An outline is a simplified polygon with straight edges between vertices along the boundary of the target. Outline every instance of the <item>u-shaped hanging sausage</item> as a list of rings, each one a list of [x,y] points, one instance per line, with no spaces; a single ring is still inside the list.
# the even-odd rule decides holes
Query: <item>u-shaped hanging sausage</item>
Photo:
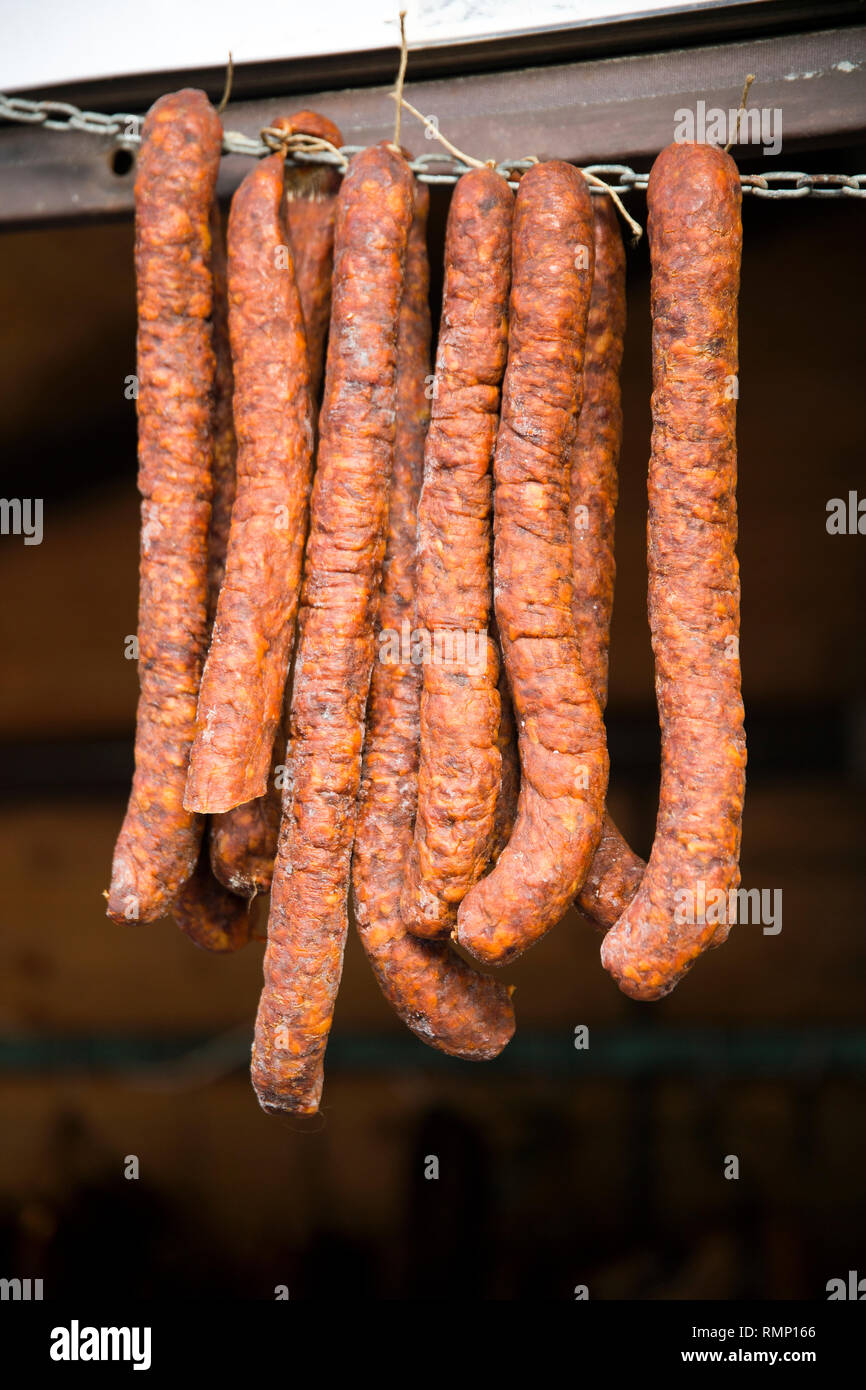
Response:
[[[719,148],[682,142],[665,148],[654,163],[648,186],[649,233],[652,267],[653,366],[652,447],[649,475],[649,607],[662,744],[662,772],[656,832],[648,865],[637,895],[602,942],[602,960],[623,991],[637,999],[657,999],[668,993],[704,950],[725,938],[728,923],[702,922],[700,905],[711,892],[725,895],[737,888],[746,756],[739,658],[739,579],[736,552],[736,408],[738,357],[737,311],[742,237],[740,180],[734,160]]]

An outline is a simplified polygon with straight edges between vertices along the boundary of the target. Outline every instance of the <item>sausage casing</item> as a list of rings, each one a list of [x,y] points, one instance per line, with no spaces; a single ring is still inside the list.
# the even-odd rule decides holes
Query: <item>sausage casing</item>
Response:
[[[665,148],[654,163],[648,186],[648,223],[652,268],[653,357],[652,448],[649,475],[649,608],[662,746],[661,786],[656,831],[647,869],[635,898],[602,942],[602,961],[624,992],[637,999],[656,999],[668,993],[704,950],[726,936],[727,909],[719,924],[699,907],[711,893],[726,896],[739,885],[739,860],[746,757],[739,655],[739,578],[736,554],[736,375],[738,367],[737,310],[742,236],[740,179],[734,161],[720,148],[681,142]]]
[[[233,421],[233,377],[228,327],[228,301],[225,238],[219,204],[215,199],[211,211],[211,265],[213,284],[212,324],[215,371],[212,416],[213,442],[213,496],[208,541],[207,609],[210,634],[225,570],[225,563],[235,487],[236,444]],[[229,953],[242,947],[249,939],[251,921],[247,902],[224,887],[210,866],[208,852],[214,829],[214,818],[208,818],[197,868],[174,902],[171,912],[177,924],[197,946],[212,952]]]
[[[282,215],[286,240],[291,249],[296,284],[305,333],[311,398],[314,405],[318,401],[324,364],[324,352],[330,307],[335,207],[340,181],[339,171],[324,165],[302,165],[284,169]],[[214,875],[228,888],[249,898],[270,890],[280,817],[282,767],[284,768],[290,675],[285,687],[283,724],[276,731],[268,789],[264,795],[213,817],[210,826],[210,856]],[[291,116],[274,119],[273,128],[292,133],[301,133],[326,139],[339,148],[343,135],[334,124],[316,112],[301,111]]]
[[[510,839],[490,874],[469,891],[458,912],[457,940],[481,959],[500,964],[522,952],[563,916],[585,878],[601,834],[609,762],[600,708],[581,663],[571,604],[571,545],[568,524],[570,457],[581,400],[584,346],[593,270],[592,212],[585,179],[570,165],[552,162],[534,166],[520,181],[515,208],[509,349],[494,462],[494,590],[497,620],[518,727],[521,775],[517,820]]]
[[[107,911],[115,921],[152,921],[166,912],[196,868],[202,831],[202,819],[184,807],[183,799],[207,630],[208,533],[211,513],[213,436],[211,416],[215,368],[210,318],[213,303],[210,218],[222,145],[222,129],[216,113],[202,91],[184,90],[157,100],[145,119],[135,187],[138,330],[137,350],[141,543],[138,636],[140,693],[136,721],[135,772],[128,808],[115,849]]]
[[[237,480],[225,573],[199,695],[195,741],[191,752],[185,804],[194,811],[221,812],[262,795],[266,789],[294,636],[312,464],[313,434],[305,337],[290,250],[286,245],[280,212],[283,188],[283,157],[278,153],[261,161],[244,180],[232,201],[228,236],[229,322],[235,378],[234,415],[238,443]]]
[[[424,942],[408,934],[399,909],[403,868],[411,843],[417,787],[421,669],[411,658],[411,644],[402,640],[415,626],[414,596],[417,507],[422,475],[429,406],[426,396],[430,357],[429,275],[425,234],[429,194],[424,184],[415,188],[415,211],[409,242],[398,338],[396,431],[387,541],[378,625],[380,649],[373,670],[367,712],[359,809],[352,864],[354,916],[364,949],[383,994],[403,1021],[425,1043],[449,1054],[475,1060],[496,1056],[514,1033],[514,1019],[509,990],[463,962],[448,942]]]
[[[379,144],[353,159],[338,196],[331,323],[317,467],[312,499],[291,708],[289,770],[272,891],[263,987],[256,1024],[252,1069],[253,1082],[263,1109],[316,1113],[323,1083],[323,1060],[341,971],[347,926],[347,901],[367,698],[375,652],[375,625],[388,523],[389,490],[394,448],[397,333],[407,244],[414,203],[412,175],[403,157]]]
[[[586,337],[583,402],[571,460],[570,524],[573,558],[572,605],[583,667],[603,712],[607,704],[609,643],[615,579],[614,518],[618,495],[618,465],[622,436],[622,414],[619,378],[626,322],[625,255],[617,215],[609,197],[593,197],[594,270]],[[608,927],[616,921],[636,892],[646,865],[628,846],[610,816],[606,813],[599,845],[576,902],[581,912],[599,927]]]
[[[418,520],[417,621],[425,640],[417,814],[402,896],[402,915],[409,928],[423,937],[447,934],[455,922],[457,906],[488,865],[493,845],[497,790],[500,784],[498,650],[488,636],[492,611],[491,574],[492,453],[496,437],[501,377],[505,367],[513,198],[505,180],[489,168],[463,174],[454,190],[447,224],[443,305]]]

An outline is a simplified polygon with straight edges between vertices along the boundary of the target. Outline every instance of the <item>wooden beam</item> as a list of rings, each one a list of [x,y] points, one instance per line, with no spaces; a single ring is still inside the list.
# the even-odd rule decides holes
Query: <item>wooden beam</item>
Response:
[[[532,154],[586,163],[636,160],[644,167],[675,134],[675,112],[704,103],[726,109],[737,106],[746,73],[757,74],[749,105],[781,111],[783,147],[775,159],[761,159],[761,170],[791,167],[791,153],[817,142],[852,146],[866,137],[866,25],[652,53],[410,82],[406,92],[415,106],[433,117],[456,145],[480,157],[501,159]],[[123,216],[131,213],[134,169],[117,164],[114,142],[88,133],[47,131],[38,127],[9,125],[0,129],[0,224],[23,225],[51,220]],[[320,109],[338,123],[348,144],[366,145],[388,136],[394,119],[389,85],[304,93],[303,105]],[[231,103],[224,116],[225,128],[255,135],[280,111],[299,102],[289,93],[285,98]],[[228,196],[248,168],[248,159],[228,155],[223,162],[219,191]],[[404,123],[405,140],[417,154],[435,148],[408,115]],[[752,159],[761,155],[760,147],[744,146],[739,153]],[[175,74],[172,80],[180,86],[186,77]]]

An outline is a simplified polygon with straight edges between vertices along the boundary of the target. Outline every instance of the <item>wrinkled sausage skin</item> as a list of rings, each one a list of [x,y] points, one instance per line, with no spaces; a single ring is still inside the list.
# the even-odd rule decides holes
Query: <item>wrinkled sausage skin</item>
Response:
[[[697,905],[700,891],[728,893],[739,885],[739,862],[746,756],[739,658],[739,578],[736,554],[736,375],[738,367],[737,311],[742,237],[740,180],[734,161],[719,148],[685,143],[668,146],[657,158],[649,179],[648,200],[652,280],[653,353],[652,446],[649,474],[649,609],[662,747],[661,787],[656,831],[649,862],[638,893],[602,943],[602,961],[624,992],[639,1000],[667,995],[705,949],[723,940],[728,928],[709,921],[682,921],[683,892]]]

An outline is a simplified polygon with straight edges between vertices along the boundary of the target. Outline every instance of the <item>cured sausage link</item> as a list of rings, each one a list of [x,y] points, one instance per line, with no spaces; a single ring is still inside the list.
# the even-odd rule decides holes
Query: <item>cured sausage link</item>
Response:
[[[626,321],[625,254],[615,209],[608,197],[593,197],[594,272],[587,327],[583,379],[583,401],[571,459],[571,489],[569,518],[573,555],[572,607],[584,668],[602,709],[607,703],[609,641],[615,582],[614,519],[618,495],[618,465],[622,435],[622,413],[619,380]]]
[[[246,945],[250,937],[250,906],[247,900],[226,890],[213,875],[210,865],[207,842],[203,841],[197,866],[172,907],[172,914],[179,928],[199,947],[212,953],[231,953]]]
[[[403,920],[419,936],[441,936],[453,927],[458,904],[487,867],[493,845],[496,798],[500,782],[498,652],[487,634],[491,617],[491,462],[497,427],[500,385],[505,365],[513,198],[506,182],[490,168],[465,173],[455,186],[447,224],[443,308],[418,518],[417,612],[419,625],[430,646],[424,654],[417,815],[402,897]]]
[[[313,434],[305,337],[292,263],[280,216],[284,159],[277,153],[261,161],[243,181],[231,204],[228,239],[229,322],[235,376],[234,415],[238,441],[237,480],[225,574],[201,685],[185,803],[190,810],[222,812],[265,793],[294,635],[312,463]]]
[[[494,619],[492,627],[492,637],[496,644],[499,655],[499,676],[500,718],[498,744],[501,760],[501,777],[496,799],[491,861],[494,865],[511,836],[516,818],[520,786],[520,763],[514,714],[504,662],[501,657],[501,647]]]
[[[286,171],[283,214],[294,260],[296,280],[304,319],[310,369],[310,388],[313,401],[318,402],[324,367],[324,354],[331,304],[335,212],[341,177],[337,169],[324,165],[303,165]],[[331,121],[315,112],[305,110],[275,121],[275,128],[325,139],[339,149],[343,140],[340,129]]]
[[[704,950],[724,938],[726,917],[701,909],[737,887],[746,758],[739,656],[739,580],[736,553],[736,437],[737,309],[742,238],[740,181],[733,159],[716,147],[684,143],[668,146],[655,161],[647,188],[652,272],[653,360],[652,449],[649,473],[649,608],[662,746],[660,801],[653,848],[639,892],[602,943],[602,961],[625,993],[640,1000],[666,996]]]
[[[211,262],[213,281],[212,333],[215,358],[214,396],[212,415],[213,443],[213,490],[211,519],[208,540],[208,620],[212,626],[224,577],[232,510],[236,487],[236,462],[237,448],[233,415],[234,383],[228,321],[228,294],[225,232],[218,202],[214,200],[211,211]]]
[[[593,197],[594,271],[586,338],[583,403],[571,461],[570,523],[573,557],[573,611],[583,667],[603,712],[607,704],[609,643],[615,579],[614,520],[618,494],[618,465],[622,436],[622,412],[619,380],[626,320],[625,253],[616,212],[609,197]],[[637,890],[646,864],[628,846],[610,816],[606,813],[599,845],[576,902],[581,912],[599,927],[609,927],[617,920]]]
[[[394,450],[396,342],[407,243],[413,212],[413,179],[405,160],[383,145],[367,149],[352,161],[338,198],[331,325],[316,477],[313,491],[291,709],[289,770],[272,891],[263,987],[256,1024],[251,1075],[263,1109],[308,1114],[317,1112],[323,1081],[323,1060],[341,971],[347,924],[347,901],[367,698],[375,651],[375,625],[388,523],[389,490]]]
[[[586,878],[577,897],[577,907],[598,928],[605,929],[617,921],[636,894],[646,868],[645,862],[630,848],[610,816],[607,812],[603,821],[601,837]]]
[[[330,307],[335,207],[341,179],[338,170],[325,166],[305,165],[285,168],[282,213],[287,242],[290,246],[307,347],[311,399],[315,406],[319,396],[324,364],[324,352]],[[229,889],[250,898],[270,890],[279,827],[281,795],[278,769],[285,764],[285,728],[279,727],[275,737],[269,785],[264,795],[213,817],[210,826],[210,854],[213,873]],[[342,144],[342,133],[332,122],[317,113],[307,110],[274,120],[273,128],[325,138],[339,148]],[[287,679],[284,701],[284,721],[287,725],[289,683]]]
[[[584,880],[600,838],[609,763],[601,712],[581,663],[571,604],[571,547],[568,524],[570,458],[581,400],[585,333],[593,270],[592,212],[585,180],[571,165],[553,162],[534,166],[520,182],[515,208],[509,349],[495,457],[494,586],[497,619],[519,734],[521,785],[515,828],[493,871],[467,894],[458,912],[457,940],[481,959],[500,964],[521,953],[562,917]]]
[[[276,786],[261,797],[210,817],[210,860],[213,873],[226,888],[250,901],[258,894],[268,892],[271,883],[279,824],[280,791]],[[276,736],[282,747],[273,759],[277,766],[284,765],[285,747],[279,731]],[[272,767],[271,776],[275,776],[276,768]]]
[[[225,240],[219,204],[215,199],[211,211],[211,266],[213,282],[212,332],[215,357],[215,384],[212,415],[213,441],[213,494],[208,543],[208,629],[210,633],[223,578],[235,484],[236,446],[232,412],[233,378],[229,338]],[[249,940],[251,920],[247,901],[225,889],[212,872],[208,856],[208,837],[213,834],[213,819],[209,818],[197,867],[172,906],[172,914],[177,924],[200,948],[213,952],[228,953],[241,948]]]
[[[207,638],[207,550],[212,488],[212,402],[215,366],[210,321],[212,298],[210,216],[221,151],[222,129],[216,113],[202,91],[184,90],[157,100],[144,122],[135,188],[138,331],[137,350],[141,543],[138,633],[140,690],[135,738],[135,773],[128,807],[115,850],[108,899],[108,915],[117,921],[151,921],[166,913],[197,865],[202,819],[183,807],[184,786],[195,723],[195,707]]]
[[[379,654],[374,663],[367,711],[362,774],[352,866],[354,913],[360,939],[383,994],[402,1020],[421,1041],[441,1051],[472,1060],[497,1056],[514,1032],[514,1017],[508,989],[464,963],[448,942],[420,941],[406,931],[399,904],[404,864],[411,844],[417,788],[421,670],[406,650],[392,650],[415,625],[414,597],[417,506],[424,461],[424,442],[430,412],[425,390],[430,363],[429,273],[425,235],[430,193],[417,183],[398,333],[396,430],[388,534],[378,626]]]

